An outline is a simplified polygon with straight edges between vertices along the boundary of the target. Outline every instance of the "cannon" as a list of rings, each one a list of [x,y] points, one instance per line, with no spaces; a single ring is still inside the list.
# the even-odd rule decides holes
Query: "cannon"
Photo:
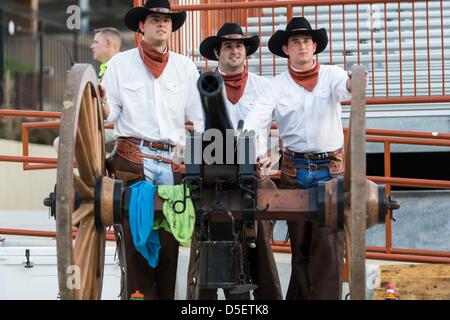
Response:
[[[203,289],[231,289],[230,293],[244,293],[256,288],[250,278],[250,267],[247,256],[248,248],[255,248],[257,230],[255,222],[255,215],[257,211],[257,173],[254,135],[245,133],[237,135],[229,118],[226,106],[226,98],[223,79],[218,73],[208,72],[201,75],[197,83],[205,116],[205,133],[192,134],[188,137],[185,182],[189,187],[196,211],[196,242],[199,255],[199,286]],[[230,196],[230,192],[235,192],[232,197],[233,201],[240,205],[241,217],[236,220],[228,204],[223,199]],[[216,138],[220,142],[214,150],[208,150],[209,134],[212,130],[217,132]],[[214,203],[206,203],[204,190],[215,190]],[[228,223],[213,222],[217,215],[224,215],[229,219]],[[208,151],[214,152],[213,161],[208,161]],[[228,230],[228,237],[224,237],[223,228]],[[202,144],[202,148],[195,147]]]
[[[346,151],[346,168],[344,177],[319,184],[319,188],[307,190],[257,190],[255,180],[256,169],[249,156],[238,164],[211,164],[195,161],[199,151],[204,151],[202,136],[197,134],[189,135],[187,141],[185,184],[191,188],[192,198],[196,210],[197,226],[208,216],[215,222],[241,221],[248,230],[244,232],[251,243],[254,221],[259,219],[274,220],[285,220],[318,219],[321,225],[344,230],[346,259],[350,276],[350,293],[352,299],[365,299],[365,230],[378,223],[384,223],[388,211],[398,208],[398,204],[386,196],[385,188],[366,179],[365,174],[364,70],[356,66],[352,78],[352,104],[348,147]],[[92,66],[85,64],[75,64],[69,72],[63,104],[60,133],[56,188],[52,199],[46,199],[47,205],[53,205],[56,216],[58,273],[59,292],[62,299],[97,299],[101,298],[105,241],[105,229],[119,222],[126,210],[129,193],[121,181],[108,177],[105,166],[104,128],[96,74]],[[220,79],[209,74],[202,77],[199,89],[206,91],[203,101],[208,126],[223,129],[230,129],[229,119],[208,117],[209,112],[222,112],[224,108],[212,108],[220,105]],[[213,287],[217,280],[222,281],[219,285],[225,285],[225,280],[214,274],[205,273],[202,279],[204,285]],[[228,277],[232,286],[249,284],[235,274]],[[155,216],[162,216],[163,200],[155,196]],[[251,147],[251,135],[243,135],[241,142],[248,154]],[[205,252],[215,253],[205,242]]]

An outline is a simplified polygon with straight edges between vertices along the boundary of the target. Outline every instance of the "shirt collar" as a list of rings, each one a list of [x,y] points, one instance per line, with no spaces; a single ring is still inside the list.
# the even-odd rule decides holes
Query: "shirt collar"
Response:
[[[291,65],[292,70],[296,72],[303,72],[313,69],[315,66],[316,62],[314,59],[312,67],[307,70],[304,70],[302,71],[295,68],[294,68],[292,64]]]

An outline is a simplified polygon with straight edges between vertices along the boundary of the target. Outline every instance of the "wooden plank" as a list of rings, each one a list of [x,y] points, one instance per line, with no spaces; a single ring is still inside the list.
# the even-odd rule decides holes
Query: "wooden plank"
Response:
[[[281,190],[263,189],[259,189],[257,196],[257,207],[263,209],[267,207],[267,211],[258,211],[255,215],[255,220],[283,220],[298,221],[314,217],[317,213],[317,205],[315,201],[315,195],[314,190],[286,189]],[[224,191],[221,195],[221,201],[223,208],[226,208],[232,212],[235,219],[242,219],[241,203],[240,200],[241,195],[239,190],[233,190],[231,191]],[[214,208],[217,202],[215,190],[203,190],[202,195],[204,208]],[[155,217],[163,217],[163,210],[164,200],[157,196],[154,200],[154,211]],[[217,222],[228,222],[229,218],[227,212],[213,212],[213,220]]]
[[[450,264],[404,264],[400,265],[381,265],[379,278],[380,288],[374,288],[372,300],[384,300],[384,286],[388,283],[393,285],[397,294],[397,300],[450,300]]]
[[[349,263],[350,279],[350,294],[352,300],[365,300],[365,242],[366,220],[366,185],[365,181],[366,167],[365,134],[365,71],[363,67],[357,66],[353,68],[351,84],[352,89],[351,122],[351,130],[350,143],[352,151],[350,169],[351,174],[350,179],[350,186],[351,190],[350,199],[351,207],[350,228],[345,228],[344,232],[347,233],[346,240],[350,240],[350,247],[347,242],[346,249],[350,249]],[[351,236],[347,235],[351,231]]]

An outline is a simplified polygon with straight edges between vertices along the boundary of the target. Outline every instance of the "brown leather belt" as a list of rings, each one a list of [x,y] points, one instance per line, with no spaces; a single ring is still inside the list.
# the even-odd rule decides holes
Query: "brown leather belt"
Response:
[[[324,163],[322,164],[309,164],[305,165],[301,164],[300,165],[296,165],[296,168],[300,169],[317,170],[324,168],[328,168],[329,167],[329,163]]]
[[[142,140],[143,142],[143,146],[150,147],[148,148],[164,151],[172,151],[172,150],[174,146],[169,144],[158,142],[154,142],[141,139],[134,138],[130,137],[120,137],[117,139],[122,139],[127,140],[135,144],[140,145]]]
[[[291,150],[285,148],[284,153],[287,155],[291,157],[308,159],[309,160],[323,160],[327,159],[332,158],[342,153],[342,149],[335,150],[335,151],[319,153],[303,153],[295,152]]]

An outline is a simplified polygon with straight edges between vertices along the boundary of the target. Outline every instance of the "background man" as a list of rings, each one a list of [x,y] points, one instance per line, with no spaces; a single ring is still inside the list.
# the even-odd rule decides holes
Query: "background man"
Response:
[[[99,83],[101,83],[104,74],[107,68],[107,62],[116,54],[120,51],[121,43],[121,37],[120,33],[117,29],[110,27],[95,29],[95,35],[91,47],[93,55],[93,58],[101,63],[98,77],[99,79]]]
[[[106,28],[94,29],[95,35],[93,41],[90,48],[91,48],[93,54],[93,58],[101,63],[98,76],[98,82],[101,83],[104,75],[107,69],[107,64],[110,59],[116,54],[120,51],[121,45],[121,37],[120,33],[116,28],[110,27],[104,27]],[[112,129],[105,129],[105,143],[110,143],[114,141],[114,134]],[[101,94],[104,95],[104,93],[100,85]]]

